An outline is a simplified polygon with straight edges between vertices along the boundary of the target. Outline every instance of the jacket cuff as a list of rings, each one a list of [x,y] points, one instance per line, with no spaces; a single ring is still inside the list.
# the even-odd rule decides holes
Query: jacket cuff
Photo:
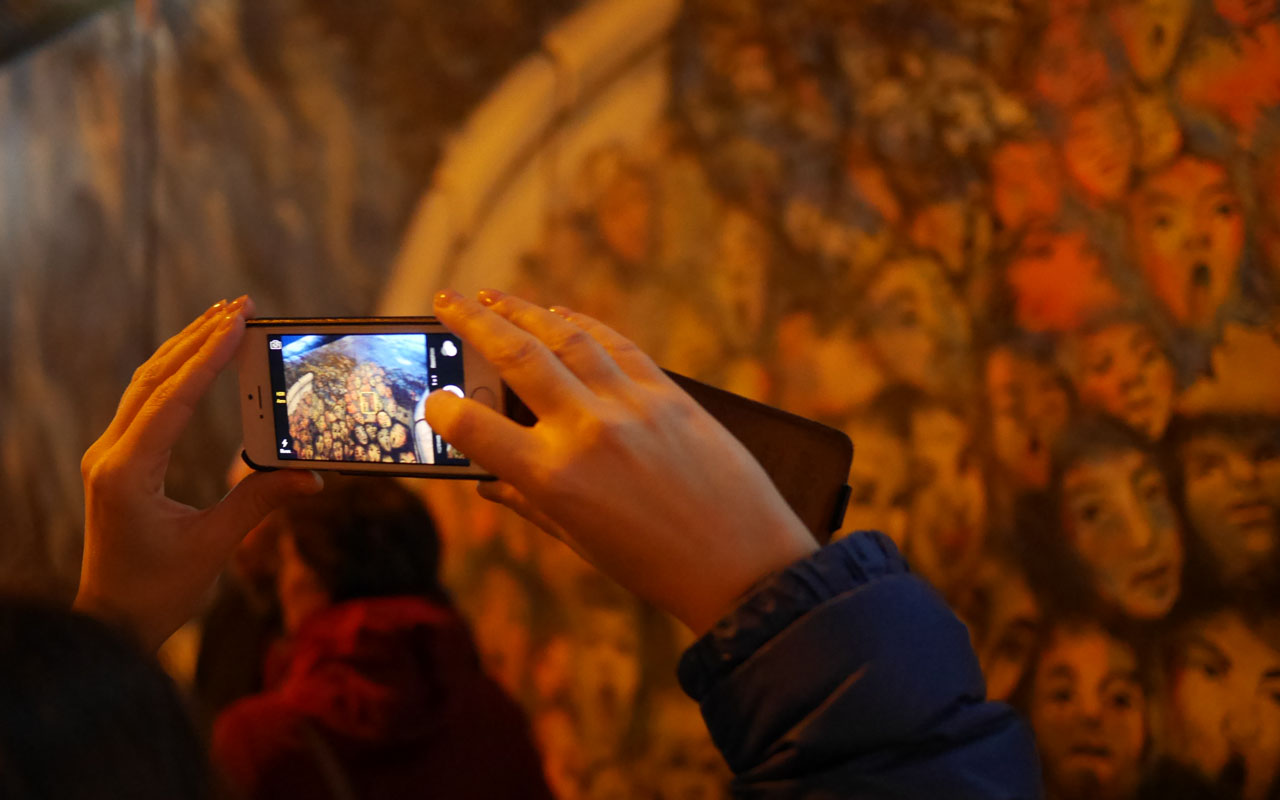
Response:
[[[793,622],[823,603],[841,594],[886,576],[909,573],[909,568],[891,539],[875,530],[855,533],[819,550],[811,556],[768,577],[755,587],[742,603],[685,652],[678,667],[678,679],[685,693],[700,703],[715,684]]]

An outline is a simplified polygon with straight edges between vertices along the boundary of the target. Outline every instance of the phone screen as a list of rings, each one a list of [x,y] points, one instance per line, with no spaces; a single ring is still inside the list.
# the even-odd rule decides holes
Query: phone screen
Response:
[[[423,417],[425,396],[440,388],[465,397],[465,379],[462,342],[450,333],[415,333],[359,334],[269,334],[266,338],[278,458],[284,460],[469,466],[469,460],[434,432]]]

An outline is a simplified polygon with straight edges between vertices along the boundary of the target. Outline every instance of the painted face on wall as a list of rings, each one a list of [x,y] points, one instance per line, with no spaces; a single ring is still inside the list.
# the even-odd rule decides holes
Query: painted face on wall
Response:
[[[1264,800],[1280,769],[1280,651],[1245,624],[1237,613],[1228,611],[1191,624],[1180,636],[1172,670],[1169,725],[1171,753],[1176,760],[1195,768],[1210,778],[1243,768],[1243,790],[1240,796],[1246,800]]]
[[[991,249],[992,225],[990,213],[978,204],[961,199],[948,199],[924,207],[912,221],[910,236],[912,243],[923,250],[933,252],[951,276],[963,276],[986,261]]]
[[[845,518],[846,531],[867,530],[878,530],[889,536],[900,548],[904,547],[910,477],[908,445],[897,436],[870,421],[855,421],[844,428],[859,454],[851,465],[849,476],[850,495]]]
[[[653,771],[657,800],[725,800],[731,776],[722,757],[708,734],[697,705],[680,692],[668,691],[659,695],[654,701],[653,728],[650,738],[649,766]]]
[[[721,310],[721,320],[728,338],[732,342],[740,344],[751,341],[759,332],[764,320],[768,295],[768,270],[772,245],[768,233],[760,223],[744,211],[733,209],[726,213],[721,229],[718,253],[710,281],[712,293]]]
[[[1051,145],[1045,140],[1030,141],[1011,141],[1000,146],[993,155],[991,161],[993,204],[997,217],[1006,230],[1017,230],[1033,221],[1048,221],[1056,218],[1061,208],[1062,186],[1058,163]]]
[[[1178,52],[1188,24],[1192,4],[1190,0],[1123,0],[1110,4],[1109,21],[1122,43],[1134,76],[1140,83],[1150,85],[1164,78],[1168,73]]]
[[[1144,181],[1131,201],[1130,226],[1141,270],[1154,293],[1179,325],[1201,329],[1212,324],[1235,288],[1244,244],[1244,224],[1239,199],[1222,165],[1186,155]]]
[[[589,748],[600,747],[605,753],[614,753],[631,720],[641,676],[639,634],[635,615],[621,608],[588,608],[583,613],[575,668],[577,704]]]
[[[1036,639],[1041,622],[1041,611],[1035,596],[1019,569],[1003,560],[989,557],[983,559],[973,571],[973,579],[957,596],[953,606],[968,628],[987,686],[987,699],[995,701],[1007,701],[1021,681],[1035,651]]]
[[[1030,703],[1030,718],[1041,754],[1049,796],[1112,798],[1132,798],[1140,777],[1140,766],[1147,739],[1146,697],[1139,679],[1137,658],[1131,647],[1095,626],[1058,628],[1052,633],[1036,664]]]
[[[1128,97],[1130,110],[1137,133],[1137,166],[1144,170],[1151,170],[1166,163],[1178,153],[1183,143],[1182,131],[1165,97],[1160,92],[1131,92]]]
[[[1182,444],[1180,451],[1184,480],[1185,504],[1190,522],[1202,543],[1214,556],[1225,580],[1234,582],[1274,563],[1280,544],[1280,515],[1263,482],[1263,476],[1280,469],[1280,451],[1274,438],[1261,432],[1235,435],[1224,432],[1205,431],[1193,435]]]
[[[472,619],[476,643],[486,670],[510,693],[518,697],[523,690],[531,649],[531,634],[530,605],[528,593],[518,579],[507,569],[495,566],[490,568],[483,577],[476,595],[480,603]]]
[[[1062,527],[1071,547],[1086,565],[1099,598],[1131,618],[1148,620],[1164,617],[1172,607],[1180,591],[1184,552],[1179,527],[1165,480],[1149,456],[1136,450],[1122,450],[1081,460],[1065,470],[1061,490]]]
[[[937,264],[930,259],[910,258],[887,263],[870,285],[866,294],[869,341],[879,356],[887,373],[905,383],[930,391],[939,389],[956,378],[956,355],[967,351],[970,338],[967,317]]]
[[[1099,254],[1094,250],[1085,233],[1079,231],[1057,234],[1034,230],[1026,237],[1021,248],[1009,266],[1006,277],[1014,296],[1016,319],[1024,330],[1035,332],[1055,331],[1064,332],[1074,330],[1091,316],[1116,304],[1121,297],[1106,274]]]
[[[633,169],[622,169],[603,188],[596,205],[596,221],[602,238],[611,251],[626,264],[637,265],[646,261],[652,249],[654,236],[654,206],[653,189],[644,175]]]
[[[1052,367],[1016,353],[1006,347],[999,347],[988,356],[985,373],[986,393],[992,428],[993,443],[997,462],[1019,488],[1041,489],[1049,485],[1051,445],[1070,418],[1070,400],[1062,382],[1062,376]]]
[[[1108,203],[1117,201],[1124,196],[1129,186],[1135,159],[1137,140],[1126,108],[1120,97],[1112,95],[1079,107],[1070,114],[1063,152],[1067,172],[1091,201]]]
[[[987,517],[987,501],[981,466],[974,450],[972,434],[965,420],[943,407],[928,407],[913,412],[911,424],[912,467],[915,478],[908,527],[906,551],[914,569],[945,592],[969,569],[979,555],[985,538]]]
[[[1076,386],[1082,402],[1118,419],[1148,439],[1155,441],[1164,433],[1172,413],[1175,383],[1172,364],[1153,333],[1144,325],[1135,321],[1120,321],[1081,336],[1079,341]]]
[[[1070,108],[1085,98],[1099,94],[1107,85],[1110,73],[1105,55],[1095,42],[1091,41],[1081,16],[1069,15],[1052,20],[1041,43],[1034,76],[1034,89],[1045,101],[1062,109]]]
[[[1237,27],[1242,28],[1251,28],[1263,22],[1277,13],[1277,0],[1214,0],[1214,8],[1220,16]]]

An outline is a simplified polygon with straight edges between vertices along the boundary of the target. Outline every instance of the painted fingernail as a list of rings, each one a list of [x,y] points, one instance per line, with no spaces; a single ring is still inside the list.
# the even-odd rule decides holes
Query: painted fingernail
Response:
[[[553,306],[548,309],[553,313],[567,319],[571,316],[572,311],[564,306]]]
[[[461,298],[461,295],[453,289],[444,289],[436,294],[434,298],[434,303],[437,308],[446,308],[450,306],[459,299]]]
[[[493,289],[482,289],[477,295],[479,302],[486,306],[492,306],[501,300],[505,296],[503,292]]]
[[[243,308],[248,299],[248,295],[244,294],[234,300],[230,303],[226,305],[226,309],[227,313],[234,313]]]

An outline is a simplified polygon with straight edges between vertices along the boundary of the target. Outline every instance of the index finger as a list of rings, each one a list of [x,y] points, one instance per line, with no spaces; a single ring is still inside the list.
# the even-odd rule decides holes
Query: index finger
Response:
[[[197,404],[221,371],[233,357],[244,331],[244,316],[240,311],[220,318],[217,328],[192,356],[161,384],[144,403],[118,442],[129,455],[144,462],[167,455],[192,417]]]
[[[539,339],[473,299],[466,298],[450,289],[436,294],[434,305],[439,319],[498,369],[502,378],[538,418],[553,416],[568,409],[582,409],[595,403],[595,396]]]

